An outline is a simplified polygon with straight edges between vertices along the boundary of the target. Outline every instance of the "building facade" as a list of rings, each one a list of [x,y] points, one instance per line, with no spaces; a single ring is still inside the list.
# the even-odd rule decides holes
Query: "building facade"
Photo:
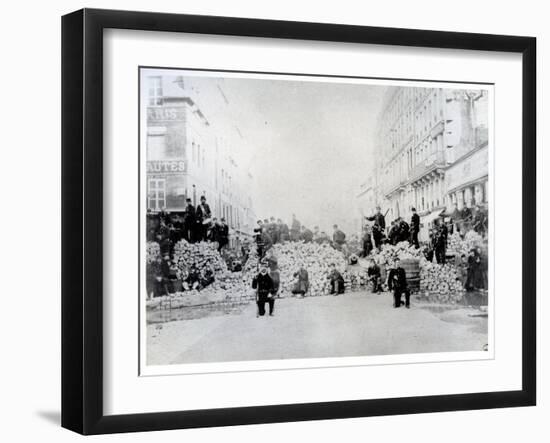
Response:
[[[214,79],[198,87],[190,78],[174,75],[149,75],[145,77],[146,86],[146,123],[147,129],[145,146],[147,175],[147,210],[154,212],[162,210],[171,211],[184,211],[187,198],[191,198],[194,205],[199,204],[201,195],[206,197],[215,217],[224,217],[233,232],[251,233],[255,220],[253,203],[247,191],[251,189],[252,177],[248,172],[239,167],[231,153],[236,147],[231,145],[235,139],[243,139],[238,127],[229,125],[231,129],[240,133],[229,141],[227,129],[210,120],[207,110],[216,109],[225,116],[231,116],[231,106],[224,94],[221,86]],[[202,105],[208,103],[208,108]]]
[[[379,201],[382,211],[387,213],[390,221],[400,216],[409,220],[413,206],[419,212],[423,228],[420,237],[427,237],[427,227],[447,208],[451,209],[453,205],[471,205],[487,196],[486,181],[488,173],[487,154],[487,92],[437,88],[393,87],[388,89],[379,119],[375,156],[377,163],[375,170]],[[477,200],[470,197],[470,193],[478,196]]]

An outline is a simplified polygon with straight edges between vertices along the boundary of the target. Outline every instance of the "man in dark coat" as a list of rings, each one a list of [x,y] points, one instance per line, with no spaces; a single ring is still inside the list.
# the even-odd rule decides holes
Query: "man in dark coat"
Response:
[[[397,222],[392,220],[388,235],[390,243],[390,244],[395,245],[398,241],[399,232],[399,228]]]
[[[381,277],[381,270],[379,266],[375,261],[371,259],[370,264],[367,270],[368,279],[372,285],[372,292],[374,293],[379,292],[383,292]]]
[[[406,308],[410,308],[410,292],[407,286],[406,273],[404,269],[400,265],[400,261],[397,257],[394,262],[394,267],[390,270],[388,278],[388,287],[390,291],[393,290],[394,292],[394,308],[399,308],[402,303],[401,298],[403,293],[405,296],[405,304]]]
[[[409,225],[406,221],[401,218],[399,218],[398,227],[398,231],[399,233],[398,238],[398,242],[408,241],[410,237],[410,229]]]
[[[475,210],[476,208],[475,214],[473,218],[472,225],[473,230],[479,234],[483,237],[485,236],[487,229],[487,216],[485,211],[477,204]]]
[[[330,294],[337,295],[345,293],[345,284],[344,279],[341,274],[336,268],[335,264],[333,262],[331,265],[331,270],[329,276],[331,288]]]
[[[302,266],[298,272],[294,273],[294,277],[298,279],[297,280],[293,289],[292,292],[297,295],[305,296],[309,288],[309,275],[307,270]]]
[[[475,249],[471,249],[468,256],[467,263],[467,275],[465,287],[466,291],[473,291],[475,288],[475,278],[478,273],[478,267],[479,265],[477,260],[476,253]]]
[[[260,265],[260,273],[252,280],[252,288],[256,290],[256,302],[258,307],[257,316],[265,316],[265,303],[269,303],[269,315],[272,316],[274,307],[274,297],[273,299],[274,286],[272,278],[269,276],[267,268],[265,264]]]
[[[199,241],[206,241],[207,237],[208,228],[210,224],[212,214],[209,206],[204,195],[200,199],[201,203],[197,206],[196,213],[196,220],[197,230],[199,234],[197,237]]]
[[[187,203],[185,211],[183,227],[184,234],[183,237],[189,242],[194,242],[196,237],[195,233],[196,231],[196,212],[191,199],[187,197],[186,201]]]
[[[415,246],[416,249],[420,248],[419,247],[419,243],[418,236],[420,228],[420,218],[416,211],[416,210],[413,206],[412,211],[411,221],[410,228],[411,232],[410,243]]]
[[[373,248],[371,237],[371,231],[369,227],[365,226],[363,233],[362,241],[363,257],[365,257],[369,256]]]
[[[446,254],[447,234],[447,230],[444,224],[438,228],[438,229],[435,235],[435,243],[434,248],[437,264],[445,264],[446,260]]]
[[[368,221],[374,221],[373,230],[373,236],[376,248],[380,248],[385,231],[386,226],[385,221],[385,216],[381,213],[381,209],[378,205],[376,208],[376,212],[373,216],[365,217]]]

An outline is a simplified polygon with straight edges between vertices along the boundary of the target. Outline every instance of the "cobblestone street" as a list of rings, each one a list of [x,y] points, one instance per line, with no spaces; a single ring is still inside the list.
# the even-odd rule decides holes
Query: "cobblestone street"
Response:
[[[439,352],[476,351],[481,350],[487,344],[488,328],[487,316],[478,309],[454,306],[443,307],[418,303],[412,297],[410,309],[392,307],[392,297],[390,293],[372,294],[365,291],[337,296],[327,296],[306,298],[277,299],[275,307],[275,316],[256,318],[256,306],[252,303],[231,314],[148,325],[147,360],[150,365],[299,358],[313,358]]]

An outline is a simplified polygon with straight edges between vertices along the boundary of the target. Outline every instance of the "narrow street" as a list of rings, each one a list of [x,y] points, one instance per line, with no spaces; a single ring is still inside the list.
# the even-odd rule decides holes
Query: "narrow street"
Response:
[[[439,352],[478,351],[487,343],[488,320],[476,309],[452,306],[443,308],[429,306],[411,301],[411,309],[392,307],[391,293],[373,294],[365,291],[337,296],[277,299],[274,317],[256,317],[256,304],[246,305],[240,313],[148,325],[147,365],[299,358],[313,358]]]

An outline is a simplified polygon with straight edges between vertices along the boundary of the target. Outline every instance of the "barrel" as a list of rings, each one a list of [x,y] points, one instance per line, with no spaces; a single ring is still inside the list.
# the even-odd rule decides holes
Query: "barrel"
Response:
[[[419,290],[420,282],[420,263],[419,259],[413,258],[404,258],[400,260],[400,266],[405,270],[407,283],[408,287],[411,291],[415,292]]]

